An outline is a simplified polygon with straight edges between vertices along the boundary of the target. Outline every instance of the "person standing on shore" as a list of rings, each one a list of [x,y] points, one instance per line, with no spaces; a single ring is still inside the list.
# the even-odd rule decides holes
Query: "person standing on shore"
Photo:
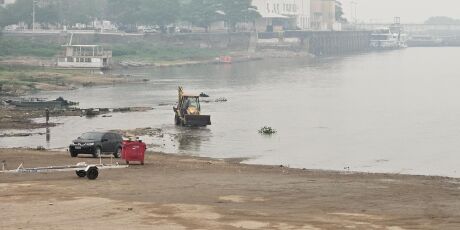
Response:
[[[50,124],[49,123],[49,117],[50,113],[48,107],[45,111],[46,121],[46,125]]]

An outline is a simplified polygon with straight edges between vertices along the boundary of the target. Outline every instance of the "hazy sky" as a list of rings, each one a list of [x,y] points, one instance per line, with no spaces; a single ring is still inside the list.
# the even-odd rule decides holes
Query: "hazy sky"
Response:
[[[349,20],[354,13],[355,5],[356,5],[356,14],[359,21],[364,20],[368,22],[371,20],[373,21],[388,22],[393,21],[393,17],[397,16],[401,17],[402,23],[419,22],[423,22],[431,16],[447,16],[460,19],[460,0],[341,0],[344,6],[344,10]],[[352,5],[352,2],[357,3]],[[349,13],[353,11],[353,14]]]

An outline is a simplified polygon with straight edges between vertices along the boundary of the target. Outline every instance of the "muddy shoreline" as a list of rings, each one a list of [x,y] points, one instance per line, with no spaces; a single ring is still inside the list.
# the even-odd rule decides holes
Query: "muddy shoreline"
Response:
[[[53,127],[60,124],[50,123],[46,124],[45,114],[45,110],[42,108],[20,108],[12,106],[7,106],[1,107],[0,105],[0,132],[3,130],[12,130],[37,129],[42,128]],[[103,116],[110,117],[112,113],[143,112],[154,109],[150,107],[126,107],[124,108],[97,108],[98,113],[97,116]],[[89,110],[94,110],[94,108],[83,109],[79,108],[67,108],[69,109],[55,110],[50,110],[50,117],[79,116],[89,116],[84,113]],[[0,137],[13,136],[22,136],[22,133],[16,134],[0,133]],[[35,120],[36,118],[44,118],[39,121]]]
[[[132,165],[129,169],[102,171],[99,178],[95,181],[80,179],[72,173],[24,174],[0,174],[0,208],[5,211],[0,225],[1,229],[23,229],[63,228],[74,226],[84,220],[87,225],[98,226],[102,229],[124,229],[128,228],[147,229],[348,229],[458,229],[460,225],[460,180],[450,178],[381,174],[349,173],[293,169],[277,166],[243,165],[237,160],[223,160],[148,153],[145,166]],[[66,152],[33,151],[22,149],[0,149],[0,161],[6,160],[8,167],[15,167],[23,161],[26,167],[69,164],[84,161],[88,163],[95,162],[92,158],[71,159]]]

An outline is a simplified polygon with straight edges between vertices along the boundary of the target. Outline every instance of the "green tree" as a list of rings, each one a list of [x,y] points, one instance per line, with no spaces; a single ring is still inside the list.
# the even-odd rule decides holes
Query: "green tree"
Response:
[[[251,0],[221,0],[222,4],[222,10],[224,14],[223,18],[227,24],[230,30],[234,31],[237,23],[244,22],[248,22],[252,21],[258,17],[260,17],[259,13],[258,13],[256,8],[251,4]]]
[[[5,16],[6,18],[4,22],[6,24],[12,24],[20,22],[24,22],[30,25],[32,24],[32,13],[33,9],[32,0],[17,0],[14,4],[8,5],[6,8],[6,14]]]
[[[438,17],[432,17],[428,19],[425,23],[425,24],[436,25],[458,25],[460,24],[460,20],[458,20],[448,17],[440,16],[436,16]]]
[[[180,4],[179,0],[133,0],[129,1],[123,0],[108,0],[106,10],[109,19],[117,23],[118,24],[127,26],[140,24],[149,25],[158,25],[164,28],[166,26],[175,23],[179,18],[180,14]]]
[[[335,1],[335,15],[336,21],[343,23],[347,23],[348,22],[346,18],[343,16],[345,15],[343,9],[342,3],[339,1]]]
[[[141,4],[141,8],[137,14],[141,22],[148,25],[158,25],[162,27],[175,23],[179,18],[179,0],[144,0]]]
[[[76,23],[89,23],[97,18],[103,18],[104,16],[106,5],[106,0],[55,0],[45,8],[47,8],[50,10],[56,10],[58,14],[58,20],[60,24],[67,25],[73,25]]]
[[[210,25],[214,22],[218,21],[222,19],[222,15],[218,13],[222,10],[222,0],[192,0],[187,4],[183,4],[182,15],[182,19],[189,22],[198,27],[204,28],[208,32]]]
[[[51,3],[53,4],[43,5],[45,6],[36,5],[36,23],[49,24],[59,24],[59,9],[57,4]]]
[[[8,26],[7,22],[8,18],[7,20],[7,13],[6,9],[5,9],[1,7],[0,8],[0,32],[7,24]]]
[[[106,14],[108,19],[119,24],[129,25],[130,24],[136,24],[142,21],[139,16],[138,12],[142,10],[143,0],[132,0],[128,1],[124,0],[107,0]]]
[[[12,24],[20,22],[24,22],[30,25],[32,24],[32,20],[33,2],[35,1],[35,19],[37,23],[48,24],[58,24],[71,25],[77,23],[87,23],[91,21],[95,18],[103,17],[103,13],[105,8],[105,4],[106,0],[52,0],[41,2],[35,0],[17,0],[14,4],[8,5],[2,17],[2,24]]]

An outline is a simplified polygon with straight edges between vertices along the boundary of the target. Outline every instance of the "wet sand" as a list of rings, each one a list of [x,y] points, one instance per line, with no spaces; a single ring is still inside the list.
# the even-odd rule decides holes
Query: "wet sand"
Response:
[[[238,159],[221,160],[151,153],[147,157],[145,166],[132,166],[127,169],[101,171],[98,179],[94,181],[78,178],[73,172],[45,174],[0,174],[0,209],[2,213],[0,229],[74,229],[88,227],[100,229],[391,229],[460,229],[460,179],[414,176],[301,170],[275,166],[241,165]],[[2,149],[0,153],[0,161],[6,160],[8,168],[14,168],[23,161],[26,167],[71,164],[84,161],[89,163],[98,161],[91,158],[70,158],[66,152],[43,152],[20,149]]]
[[[27,129],[29,130],[43,128],[53,127],[61,124],[50,123],[46,124],[45,111],[43,108],[19,108],[12,106],[0,106],[0,137],[10,136],[15,136],[14,134],[2,132],[5,130],[23,130]],[[119,112],[121,113],[136,112],[143,112],[148,111],[154,109],[150,107],[125,107],[123,108],[97,108],[100,110],[98,115],[107,116],[112,116],[108,114]],[[76,108],[69,108],[62,110],[50,110],[50,117],[79,116],[84,116],[84,109]],[[29,136],[34,133],[25,132],[23,136]],[[42,118],[34,121],[37,118]],[[19,137],[21,134],[19,132]]]

